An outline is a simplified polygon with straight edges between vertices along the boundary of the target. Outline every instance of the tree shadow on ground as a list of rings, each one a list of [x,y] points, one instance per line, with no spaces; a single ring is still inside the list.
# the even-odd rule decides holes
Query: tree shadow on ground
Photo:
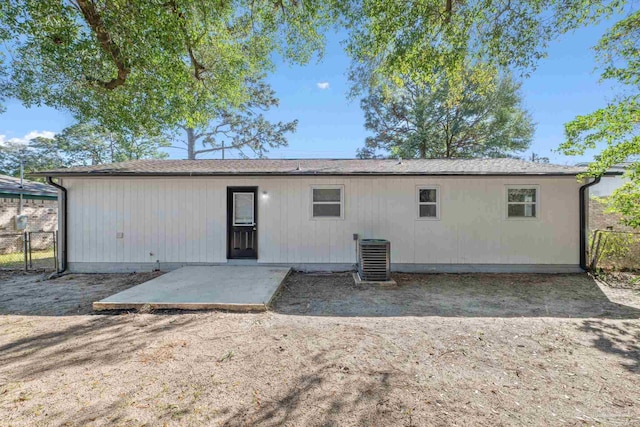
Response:
[[[194,320],[189,316],[172,317],[168,316],[147,316],[144,321],[133,322],[132,316],[97,316],[81,322],[72,324],[64,328],[35,334],[27,332],[23,338],[18,338],[0,346],[0,363],[5,381],[24,381],[36,378],[40,375],[50,371],[98,363],[107,365],[116,363],[147,346],[148,336],[173,329],[184,327]]]
[[[393,276],[399,285],[395,286],[369,284],[357,286],[350,274],[318,275],[295,273],[287,278],[273,306],[274,311],[286,315],[364,317],[430,316],[455,317],[547,317],[570,318],[613,318],[640,319],[640,309],[612,302],[593,279],[586,274],[400,274]]]
[[[58,326],[43,326],[43,330],[33,330],[32,325],[42,326],[43,318],[16,317],[0,324],[0,334],[6,330],[11,334],[0,346],[0,396],[7,398],[17,420],[36,418],[45,424],[82,426],[87,425],[143,425],[135,419],[140,415],[154,425],[183,425],[182,421],[195,416],[197,399],[183,399],[184,391],[194,386],[194,378],[185,378],[173,370],[182,370],[181,360],[192,334],[202,327],[203,317],[198,314],[173,311],[141,315],[137,314],[73,317],[62,319],[52,318],[48,321],[66,322]],[[196,380],[193,391],[204,392],[211,379],[205,374]],[[41,392],[44,383],[48,387],[60,387],[52,392],[53,404]],[[69,395],[68,410],[60,410],[67,405],[59,401]],[[16,390],[23,390],[27,398],[20,400]],[[152,393],[144,389],[151,385],[156,387]],[[133,382],[123,376],[130,375],[137,380]],[[213,335],[207,339],[216,341],[219,336]],[[226,415],[225,411],[218,411],[218,416]],[[194,360],[186,359],[187,365]]]
[[[249,425],[271,426],[312,424],[319,426],[330,426],[343,424],[358,425],[411,425],[411,403],[398,401],[390,398],[389,394],[394,387],[400,387],[405,373],[385,371],[373,372],[350,372],[349,367],[320,360],[312,371],[298,376],[296,382],[290,385],[284,393],[275,398],[262,402],[258,405],[246,406],[230,414],[222,425],[228,427],[237,427]],[[336,382],[342,383],[344,387],[336,388]],[[351,414],[352,419],[344,419]],[[342,380],[335,379],[342,376]]]
[[[614,323],[597,320],[585,320],[579,329],[592,335],[592,342],[594,347],[602,352],[614,355],[622,360],[621,365],[630,372],[640,374],[640,326],[635,322],[621,322]]]
[[[93,314],[92,303],[129,288],[159,276],[161,272],[102,274],[69,274],[53,279],[47,279],[47,274],[32,272],[5,272],[0,272],[0,315],[51,316],[64,316]]]

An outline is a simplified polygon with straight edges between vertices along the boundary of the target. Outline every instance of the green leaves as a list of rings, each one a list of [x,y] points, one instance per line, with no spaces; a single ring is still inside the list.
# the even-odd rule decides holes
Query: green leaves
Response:
[[[578,117],[565,125],[565,133],[567,141],[560,146],[560,150],[566,155],[577,155],[582,154],[588,149],[597,148],[599,144],[605,143],[606,147],[600,157],[598,167],[599,172],[594,175],[599,175],[615,164],[623,161],[632,154],[639,153],[638,137],[633,135],[640,122],[640,94],[621,98],[616,102],[592,113]]]
[[[0,35],[11,40],[10,95],[19,99],[27,106],[42,104],[70,112],[81,121],[94,121],[116,132],[135,132],[142,127],[146,132],[159,134],[161,130],[185,122],[194,127],[204,125],[222,108],[233,108],[248,100],[249,94],[246,81],[273,68],[274,53],[278,53],[286,60],[304,63],[323,48],[322,30],[333,20],[331,10],[320,1],[310,0],[291,2],[263,0],[219,2],[192,0],[117,0],[106,2],[98,0],[75,0],[69,3],[55,0],[6,1],[0,3]]]
[[[567,155],[579,155],[590,149],[601,149],[600,153],[595,157],[595,161],[589,165],[587,176],[601,176],[614,165],[637,157],[640,152],[640,10],[629,15],[611,28],[601,39],[595,49],[598,59],[604,67],[602,78],[614,80],[626,88],[625,93],[606,106],[589,114],[579,116],[565,125],[566,140],[559,148],[560,152]],[[636,161],[631,164],[628,172],[631,182],[614,192],[607,202],[610,209],[623,214],[623,222],[634,227],[640,226],[640,171],[640,163]]]
[[[101,126],[91,123],[77,123],[65,129],[54,137],[56,147],[64,161],[66,166],[93,165],[149,158],[164,158],[168,155],[160,149],[171,144],[166,138],[146,135],[140,131],[136,133],[120,133],[112,132]]]
[[[25,173],[65,167],[93,165],[148,158],[166,158],[167,154],[161,151],[161,147],[166,147],[170,144],[165,138],[151,136],[141,133],[118,133],[109,131],[94,123],[77,123],[65,129],[60,133],[51,138],[40,137],[33,139],[26,144],[18,143],[7,143],[0,152],[0,173],[15,176],[19,175],[21,157],[25,161]]]
[[[351,74],[360,90],[385,82],[402,85],[404,79],[435,84],[444,75],[452,97],[463,94],[467,68],[487,64],[493,67],[514,67],[526,74],[544,54],[547,42],[562,33],[589,23],[620,9],[623,3],[617,0],[593,2],[583,0],[469,1],[439,0],[349,0],[344,2],[312,0],[244,0],[218,1],[182,0],[4,0],[0,5],[0,40],[10,40],[11,59],[3,64],[9,75],[3,81],[0,61],[0,85],[5,82],[3,93],[19,99],[26,105],[45,105],[70,112],[80,121],[94,121],[116,132],[127,132],[142,128],[150,134],[185,123],[192,128],[204,126],[223,109],[233,109],[248,101],[250,94],[246,82],[274,69],[275,58],[303,64],[323,52],[323,31],[339,20],[348,30],[347,50],[353,59]],[[620,73],[619,69],[611,68],[610,75]],[[478,82],[488,85],[490,76]],[[621,27],[617,30],[622,34],[628,29]],[[609,44],[618,43],[613,36]]]
[[[608,212],[616,212],[622,214],[621,222],[625,225],[635,228],[640,228],[640,176],[638,172],[636,163],[636,169],[630,173],[631,180],[615,190],[606,202]]]
[[[24,159],[24,169],[26,174],[33,171],[51,169],[64,167],[65,163],[59,152],[53,139],[39,137],[30,141],[31,147],[27,149],[24,144],[12,142],[5,143],[0,152],[0,174],[15,176],[20,176],[20,169],[21,159]]]
[[[512,156],[529,148],[534,131],[534,126],[530,116],[522,107],[518,84],[508,75],[500,75],[495,69],[491,75],[490,68],[481,67],[467,70],[460,80],[452,82],[445,76],[440,76],[433,85],[404,78],[401,86],[386,85],[374,89],[360,102],[365,114],[365,127],[376,135],[366,139],[365,147],[358,152],[359,157],[373,157],[389,155],[411,158],[455,158]]]
[[[350,32],[347,48],[353,60],[352,76],[361,75],[362,65],[370,72],[366,74],[369,86],[390,80],[399,85],[405,76],[414,81],[426,81],[433,85],[436,81],[436,70],[452,83],[460,80],[469,65],[486,64],[520,70],[524,74],[529,73],[544,54],[549,41],[570,30],[584,26],[621,9],[623,2],[617,0],[592,2],[581,0],[526,0],[517,2],[496,0],[468,1],[430,0],[352,0],[344,7]],[[451,87],[462,90],[460,85]]]
[[[622,84],[636,86],[640,85],[640,54],[638,50],[640,46],[640,12],[636,12],[617,23],[604,35],[595,48],[597,58],[604,67],[602,78],[615,80]]]

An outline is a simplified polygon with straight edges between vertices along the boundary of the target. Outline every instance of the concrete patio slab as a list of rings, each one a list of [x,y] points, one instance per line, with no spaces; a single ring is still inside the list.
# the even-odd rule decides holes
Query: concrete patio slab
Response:
[[[183,267],[94,303],[92,308],[98,311],[136,309],[146,306],[152,309],[175,309],[198,310],[221,309],[235,311],[265,311],[285,278],[290,271],[289,267],[249,266],[191,266]]]

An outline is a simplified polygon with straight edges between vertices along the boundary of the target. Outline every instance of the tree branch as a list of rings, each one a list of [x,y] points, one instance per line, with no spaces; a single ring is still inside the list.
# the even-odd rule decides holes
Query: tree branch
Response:
[[[453,11],[453,0],[446,0],[445,9],[445,23],[449,24],[451,20],[451,16]]]
[[[168,3],[171,7],[172,12],[176,15],[179,21],[180,28],[183,34],[188,54],[192,65],[194,69],[194,77],[198,80],[203,80],[201,75],[206,69],[195,57],[192,44],[190,40],[188,32],[184,20],[185,22],[184,14],[178,10],[178,6],[174,0],[172,0]]]
[[[200,154],[217,151],[222,150],[223,147],[213,147],[213,148],[198,150],[197,150],[193,152],[196,156]],[[230,148],[228,147],[224,147],[224,149]]]
[[[241,142],[222,147],[222,146],[205,149],[194,151],[196,155],[210,152],[219,151],[223,149],[227,150],[228,149],[238,149],[244,146],[248,145],[252,142],[256,141],[257,137],[258,136],[254,136],[254,137],[247,139],[249,140],[244,140]]]
[[[75,0],[78,8],[81,12],[85,20],[96,36],[104,51],[110,55],[117,69],[117,77],[106,82],[98,80],[90,79],[96,82],[107,90],[112,90],[124,84],[128,75],[130,70],[122,57],[122,53],[119,47],[115,44],[106,28],[101,16],[97,11],[94,4],[89,0]]]

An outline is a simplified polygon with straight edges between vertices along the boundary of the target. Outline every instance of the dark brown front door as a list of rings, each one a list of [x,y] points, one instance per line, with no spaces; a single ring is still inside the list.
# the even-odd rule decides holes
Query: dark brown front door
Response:
[[[228,239],[228,258],[233,259],[239,258],[250,259],[257,259],[257,187],[228,187],[227,197]]]

